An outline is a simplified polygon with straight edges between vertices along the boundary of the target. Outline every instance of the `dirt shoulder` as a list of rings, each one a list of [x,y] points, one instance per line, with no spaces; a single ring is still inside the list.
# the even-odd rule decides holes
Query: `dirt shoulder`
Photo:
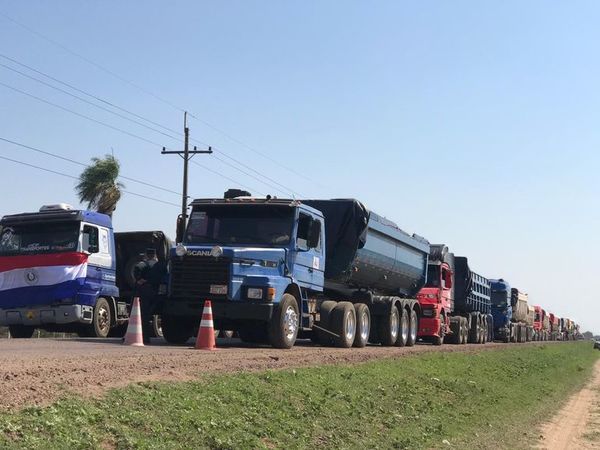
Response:
[[[583,389],[573,395],[558,413],[547,423],[542,426],[540,440],[537,448],[548,450],[579,449],[600,449],[600,360],[595,364],[592,377]]]
[[[45,405],[68,393],[89,396],[99,396],[111,387],[119,387],[135,382],[165,380],[181,381],[193,379],[203,374],[240,372],[346,363],[356,363],[383,358],[391,358],[432,351],[457,352],[468,352],[492,350],[515,344],[492,343],[484,345],[471,344],[458,346],[448,345],[441,347],[423,345],[407,348],[370,346],[363,349],[343,349],[318,347],[307,344],[299,344],[291,350],[279,350],[268,347],[251,347],[238,343],[226,343],[219,341],[220,349],[212,352],[195,350],[188,347],[175,347],[162,344],[140,348],[124,346],[117,340],[74,339],[70,340],[44,339],[19,340],[15,339],[1,339],[0,347],[0,408],[5,410],[28,405]],[[540,345],[535,343],[519,345]]]

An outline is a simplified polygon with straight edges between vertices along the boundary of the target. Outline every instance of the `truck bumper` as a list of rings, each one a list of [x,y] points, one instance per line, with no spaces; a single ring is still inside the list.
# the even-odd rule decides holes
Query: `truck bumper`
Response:
[[[55,324],[59,325],[73,323],[78,323],[91,324],[93,315],[93,307],[85,305],[58,305],[54,306],[44,306],[28,308],[0,309],[0,326],[16,325],[35,326],[41,326]]]
[[[494,331],[494,336],[496,339],[503,340],[508,338],[509,340],[510,336],[510,329],[505,327],[500,327],[502,328],[496,328]]]
[[[265,322],[270,321],[276,304],[269,302],[244,302],[221,300],[211,300],[213,317],[217,321],[246,321],[248,320]],[[205,302],[173,300],[167,300],[164,305],[162,310],[163,314],[175,316],[185,316],[189,318],[196,318],[200,321],[204,304]]]
[[[421,317],[419,321],[419,327],[417,337],[427,337],[438,336],[440,327],[441,319],[439,318],[431,318]]]

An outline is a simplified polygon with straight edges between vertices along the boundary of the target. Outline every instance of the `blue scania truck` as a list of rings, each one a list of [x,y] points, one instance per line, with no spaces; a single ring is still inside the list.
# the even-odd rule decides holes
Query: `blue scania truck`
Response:
[[[39,211],[4,216],[0,221],[0,326],[8,326],[13,338],[30,338],[36,328],[52,331],[75,332],[82,336],[105,337],[112,332],[117,335],[123,332],[128,319],[128,311],[134,291],[135,283],[133,268],[141,259],[140,253],[149,247],[155,248],[160,259],[166,260],[171,244],[169,240],[161,231],[114,233],[111,218],[106,215],[91,211],[73,209],[69,204],[44,205]],[[155,319],[155,330],[159,330]]]
[[[232,197],[193,200],[189,222],[171,257],[169,294],[162,311],[162,328],[165,339],[171,343],[183,343],[196,333],[205,300],[211,300],[215,328],[237,330],[243,342],[268,343],[278,348],[291,348],[298,337],[309,338],[324,345],[363,347],[369,342],[400,346],[415,345],[420,307],[414,296],[426,282],[429,243],[419,236],[407,234],[392,222],[370,211],[357,200],[288,200],[270,198]]]

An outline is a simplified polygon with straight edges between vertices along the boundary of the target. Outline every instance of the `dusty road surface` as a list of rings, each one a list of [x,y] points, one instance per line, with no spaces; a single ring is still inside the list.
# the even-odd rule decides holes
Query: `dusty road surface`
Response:
[[[549,450],[594,449],[600,449],[600,360],[595,365],[592,378],[585,387],[570,398],[567,403],[552,419],[542,427],[540,441],[537,448]]]
[[[361,349],[343,349],[313,346],[309,341],[298,343],[292,350],[279,350],[268,347],[252,347],[233,341],[218,340],[219,351],[202,351],[187,347],[168,346],[161,338],[153,340],[154,345],[141,348],[124,346],[116,339],[0,339],[0,409],[6,409],[27,405],[45,405],[68,392],[91,396],[100,395],[109,388],[121,386],[134,382],[160,380],[188,380],[207,373],[225,373],[239,371],[249,371],[365,361],[431,351],[462,352],[491,350],[515,344],[490,343],[483,345],[471,344],[458,346],[450,345],[435,347],[425,344],[405,348],[372,346]]]

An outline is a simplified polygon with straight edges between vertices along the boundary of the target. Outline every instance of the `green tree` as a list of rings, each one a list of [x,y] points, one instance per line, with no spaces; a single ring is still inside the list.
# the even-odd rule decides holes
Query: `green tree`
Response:
[[[77,193],[81,202],[88,204],[88,208],[112,216],[117,204],[120,199],[124,185],[117,181],[120,170],[120,165],[117,159],[111,155],[107,155],[103,158],[92,158],[92,164],[86,167],[79,177],[79,182],[76,187]]]

